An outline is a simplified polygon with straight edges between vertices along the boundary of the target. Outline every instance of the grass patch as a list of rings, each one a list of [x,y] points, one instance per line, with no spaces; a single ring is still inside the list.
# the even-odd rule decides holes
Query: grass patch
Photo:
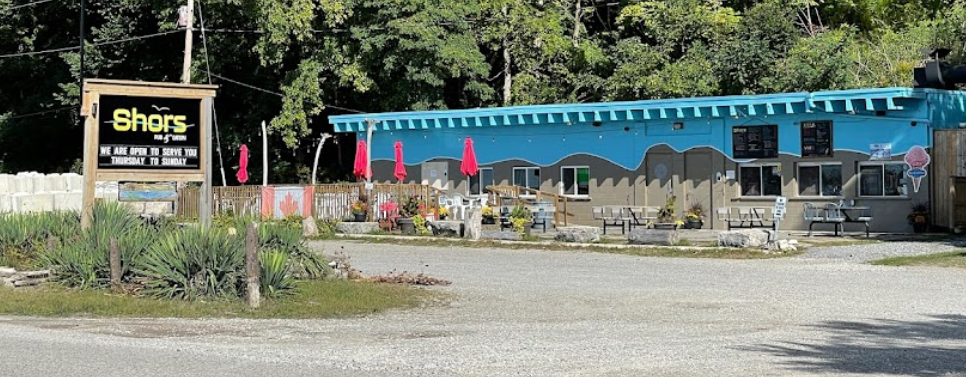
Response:
[[[874,261],[871,263],[875,265],[894,266],[930,266],[947,267],[966,268],[966,249],[961,249],[957,251],[917,256],[898,257],[888,258]]]
[[[149,318],[282,318],[305,319],[342,317],[374,313],[396,308],[407,308],[419,306],[442,294],[440,293],[397,285],[340,281],[307,281],[300,283],[292,295],[265,301],[260,309],[252,310],[239,300],[187,301],[111,294],[105,291],[68,289],[53,285],[37,289],[16,290],[0,287],[0,314],[48,317],[126,317]]]
[[[642,256],[665,257],[704,258],[729,259],[772,259],[798,255],[803,252],[779,253],[765,253],[758,249],[744,249],[698,246],[682,247],[636,246],[618,247],[574,245],[556,242],[503,242],[488,240],[477,241],[442,239],[397,239],[390,237],[376,238],[346,237],[345,240],[379,244],[393,244],[409,246],[448,247],[457,247],[491,249],[537,250],[560,251],[580,251]]]

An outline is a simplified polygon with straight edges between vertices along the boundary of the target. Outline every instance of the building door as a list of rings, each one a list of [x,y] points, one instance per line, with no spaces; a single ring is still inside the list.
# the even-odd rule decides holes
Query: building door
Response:
[[[715,180],[711,152],[687,152],[685,155],[685,180],[684,185],[686,194],[684,198],[679,198],[677,205],[682,210],[682,217],[693,203],[701,204],[704,210],[705,216],[705,227],[710,228],[713,221],[713,217],[711,208],[712,204],[712,190],[714,179]]]
[[[421,164],[421,169],[422,185],[429,185],[437,189],[447,191],[449,190],[448,163],[446,162],[425,162]]]
[[[674,175],[672,154],[668,153],[662,153],[648,152],[645,158],[645,162],[647,167],[645,175],[646,183],[645,206],[659,207],[664,206],[668,197],[673,194],[674,190],[672,179]]]

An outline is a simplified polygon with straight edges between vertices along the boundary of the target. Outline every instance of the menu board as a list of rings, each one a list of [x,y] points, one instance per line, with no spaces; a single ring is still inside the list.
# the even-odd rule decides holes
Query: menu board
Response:
[[[741,159],[744,158],[772,158],[778,156],[778,140],[777,125],[764,125],[762,126],[744,126],[732,128],[733,138],[733,157]]]
[[[815,121],[813,122],[801,122],[802,154],[803,157],[814,156],[833,156],[832,143],[832,121]]]

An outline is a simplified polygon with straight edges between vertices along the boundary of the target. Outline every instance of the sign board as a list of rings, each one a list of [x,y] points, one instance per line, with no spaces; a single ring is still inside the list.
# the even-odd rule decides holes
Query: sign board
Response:
[[[833,156],[832,145],[832,121],[811,121],[809,122],[801,122],[802,157],[818,156],[823,157]]]
[[[660,163],[655,166],[655,175],[658,180],[662,180],[666,178],[667,176],[668,170],[666,165],[662,163]]]
[[[166,201],[176,197],[176,186],[150,183],[165,182],[202,182],[199,202],[199,216],[202,223],[209,224],[211,217],[211,134],[213,102],[217,86],[150,82],[89,79],[83,82],[81,115],[85,117],[84,152],[84,180],[82,218],[82,225],[85,229],[91,225],[94,199],[95,183],[99,181],[116,181],[141,182],[142,186],[129,186],[121,190],[120,200]]]
[[[785,214],[787,202],[787,197],[777,197],[775,203],[773,214],[776,219],[782,219]]]
[[[769,158],[778,157],[778,130],[777,125],[763,125],[761,126],[737,126],[732,128],[732,146],[733,157],[737,159],[754,158]]]
[[[726,170],[726,179],[732,181],[736,179],[736,171],[734,170]]]
[[[911,148],[905,155],[904,160],[909,168],[905,174],[913,181],[914,192],[918,193],[921,183],[922,178],[927,177],[927,172],[924,168],[932,161],[929,155],[923,147],[917,145]]]
[[[200,172],[201,166],[200,152],[201,146],[201,99],[190,99],[102,95],[99,100],[98,137],[98,168],[104,170],[127,169],[174,170],[195,170]]]
[[[155,183],[138,183],[126,182],[119,184],[119,201],[132,202],[148,202],[171,201],[176,201],[178,194],[175,182]]]
[[[891,160],[891,151],[892,147],[891,143],[880,143],[876,144],[870,144],[870,161],[884,161]]]

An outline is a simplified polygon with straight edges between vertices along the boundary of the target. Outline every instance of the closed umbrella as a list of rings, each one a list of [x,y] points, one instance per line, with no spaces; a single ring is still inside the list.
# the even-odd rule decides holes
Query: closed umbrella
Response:
[[[406,177],[407,173],[403,161],[403,154],[402,150],[404,145],[400,141],[396,141],[394,146],[395,150],[395,164],[394,175],[399,182],[403,181]]]
[[[368,171],[368,159],[366,141],[359,141],[357,145],[357,149],[355,158],[353,174],[358,178],[363,179],[369,178],[371,175],[371,171]]]
[[[478,165],[475,153],[473,147],[473,142],[471,138],[467,137],[464,141],[464,146],[463,157],[461,165],[460,170],[464,175],[469,176],[475,176],[478,172]]]
[[[240,149],[240,154],[239,169],[236,175],[238,182],[242,184],[246,183],[249,178],[247,170],[248,164],[249,154],[248,147],[243,144]]]

